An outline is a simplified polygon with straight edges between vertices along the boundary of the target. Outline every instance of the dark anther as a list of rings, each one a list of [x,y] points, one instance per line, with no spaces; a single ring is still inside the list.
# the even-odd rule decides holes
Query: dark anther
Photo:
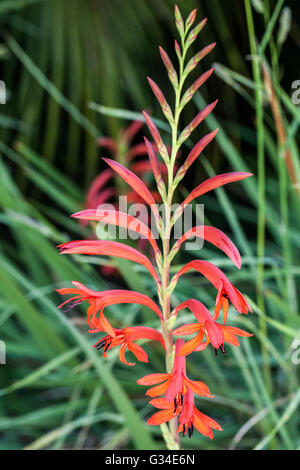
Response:
[[[83,302],[81,301],[83,300],[76,300],[78,301],[73,301],[68,304],[67,305],[67,306],[62,310],[66,313],[73,309],[73,308]]]
[[[183,395],[181,392],[180,401],[182,407],[183,404]]]
[[[186,433],[185,423],[184,425],[183,423],[183,437],[185,437]]]
[[[99,350],[103,348],[105,346],[106,342],[105,338],[104,340],[102,340],[94,347]]]
[[[223,343],[220,347],[222,354],[225,355],[226,353],[225,347]]]
[[[106,345],[105,344],[104,352],[106,352],[109,347],[111,343],[111,341],[108,341]]]
[[[218,355],[218,351],[215,347],[215,355],[217,356]]]
[[[175,396],[174,401],[174,412],[176,412],[177,406],[177,400]]]
[[[189,438],[191,438],[193,433],[194,429],[193,423],[191,423],[189,427]]]

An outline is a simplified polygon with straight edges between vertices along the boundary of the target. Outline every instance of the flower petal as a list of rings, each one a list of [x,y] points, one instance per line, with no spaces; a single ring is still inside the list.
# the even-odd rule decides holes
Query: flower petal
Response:
[[[154,398],[148,403],[159,409],[172,410],[174,409],[174,403],[166,400],[164,397],[160,397],[158,398]]]
[[[101,240],[79,240],[65,243],[58,246],[62,254],[74,254],[97,255],[117,257],[126,259],[140,264],[146,267],[158,284],[160,281],[158,276],[152,264],[146,256],[135,249],[125,244],[113,241]]]
[[[139,178],[132,172],[123,166],[119,163],[113,160],[106,158],[102,159],[120,176],[125,180],[138,195],[150,206],[156,216],[158,213],[153,197],[151,193],[143,181]]]
[[[204,332],[202,329],[194,338],[186,342],[183,347],[179,350],[179,355],[185,356],[191,353],[196,350],[196,349],[202,342],[204,336]]]
[[[174,417],[173,411],[171,410],[161,410],[156,413],[148,420],[147,424],[150,425],[159,425],[169,421]]]
[[[208,179],[195,188],[189,195],[182,204],[183,206],[189,203],[196,198],[208,192],[226,184],[237,181],[241,180],[248,177],[253,176],[253,174],[245,172],[230,172],[232,173],[220,174]]]
[[[202,327],[203,326],[198,323],[191,323],[182,326],[172,331],[172,334],[175,336],[183,336],[193,334],[199,331]]]
[[[129,351],[130,350],[133,353],[137,360],[138,360],[141,362],[147,363],[149,362],[147,353],[145,351],[141,346],[132,342],[128,342],[127,346]]]
[[[203,239],[211,243],[218,248],[224,252],[240,270],[241,264],[241,259],[240,254],[237,248],[229,238],[220,230],[214,227],[208,226],[195,226],[189,230],[175,243],[174,248],[175,250],[180,247],[182,243],[189,239],[194,237],[198,237]]]
[[[199,381],[195,381],[191,380],[186,377],[184,378],[184,382],[187,388],[191,389],[195,394],[201,396],[205,396],[211,398],[214,396],[212,395],[211,395],[210,391],[207,385],[203,382]]]
[[[88,209],[90,210],[79,211],[71,216],[82,220],[88,220],[99,221],[109,225],[113,225],[126,228],[131,231],[141,234],[143,237],[147,238],[153,248],[155,252],[160,252],[156,242],[153,234],[148,226],[138,219],[124,212],[112,210]]]
[[[154,385],[162,382],[168,379],[169,378],[169,374],[165,373],[153,373],[155,374],[150,374],[143,377],[138,380],[137,382],[139,385],[143,385],[147,386],[148,385]]]

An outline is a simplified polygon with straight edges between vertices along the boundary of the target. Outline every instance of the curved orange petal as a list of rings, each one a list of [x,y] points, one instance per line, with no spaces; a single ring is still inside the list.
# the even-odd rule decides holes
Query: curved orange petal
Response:
[[[145,351],[140,345],[130,342],[127,344],[128,349],[132,352],[137,359],[138,360],[145,363],[149,362],[147,353]]]
[[[169,421],[174,417],[173,412],[173,410],[161,410],[156,413],[148,420],[147,424],[150,425],[159,425]]]
[[[191,323],[182,326],[172,331],[172,334],[175,336],[181,336],[193,334],[199,331],[202,327],[202,325],[198,323]]]
[[[119,357],[120,361],[127,365],[132,366],[133,366],[137,363],[131,363],[127,361],[125,357],[125,353],[127,346],[127,345],[125,342],[120,348],[119,353]]]
[[[180,349],[178,354],[182,356],[185,356],[191,353],[196,350],[196,349],[202,342],[204,336],[204,332],[202,329],[194,338],[186,342]]]
[[[156,397],[165,394],[170,384],[171,380],[171,378],[167,378],[169,379],[165,382],[159,385],[153,387],[149,389],[146,393],[146,395],[152,397]]]
[[[150,374],[143,377],[138,380],[137,381],[138,384],[147,386],[148,385],[154,385],[162,382],[168,379],[170,375],[171,374],[163,373],[153,373],[155,374]]]
[[[207,385],[203,382],[199,381],[195,381],[191,380],[186,377],[184,379],[184,384],[185,384],[187,388],[191,389],[195,394],[201,396],[205,396],[211,398],[214,396],[212,395],[211,395],[210,391]]]
[[[174,409],[174,405],[173,401],[168,401],[163,397],[159,397],[161,398],[155,398],[153,399],[148,403],[159,409],[165,409],[165,410],[169,409],[173,410]]]
[[[196,408],[194,408],[194,412],[196,417],[200,419],[202,422],[211,428],[215,429],[216,430],[223,431],[222,427],[218,424],[215,420],[201,412]]]
[[[194,425],[197,430],[203,435],[210,438],[211,439],[213,439],[213,433],[210,427],[208,426],[204,423],[202,421],[199,417],[195,415],[194,418]]]
[[[103,329],[109,336],[114,337],[116,336],[115,333],[114,329],[104,315],[102,311],[100,313],[100,320],[103,327]]]

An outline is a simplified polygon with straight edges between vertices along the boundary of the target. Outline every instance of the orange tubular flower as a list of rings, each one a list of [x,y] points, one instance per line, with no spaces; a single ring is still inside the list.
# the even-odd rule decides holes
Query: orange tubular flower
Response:
[[[157,314],[162,319],[162,313],[158,306],[150,298],[143,294],[133,291],[121,290],[93,291],[77,281],[71,281],[75,288],[68,288],[56,289],[61,295],[70,294],[75,294],[75,296],[62,303],[59,308],[63,307],[64,305],[68,305],[67,310],[71,309],[84,301],[88,301],[89,305],[87,312],[88,323],[91,328],[97,328],[98,325],[96,315],[99,311],[101,312],[106,306],[125,303],[133,303],[147,306]]]
[[[168,401],[164,398],[155,398],[149,403],[160,410],[151,417],[148,421],[148,425],[159,425],[169,421],[179,415],[179,425],[177,429],[178,433],[182,432],[183,437],[188,434],[190,439],[195,428],[203,435],[213,439],[213,430],[217,430],[221,431],[223,430],[219,424],[214,420],[201,412],[194,406],[194,393],[189,389],[188,389],[182,400],[172,402]]]
[[[190,380],[186,375],[186,362],[185,357],[179,355],[179,351],[185,342],[179,338],[175,344],[175,358],[172,373],[168,374],[152,374],[145,376],[137,381],[138,384],[143,385],[157,385],[149,389],[145,394],[151,397],[156,397],[165,394],[165,400],[177,403],[178,400],[182,402],[184,396],[188,389],[201,396],[205,396],[211,398],[212,396],[207,385],[203,382]]]
[[[174,277],[172,282],[176,283],[182,275],[191,270],[196,270],[209,280],[219,292],[216,299],[215,316],[216,320],[218,317],[221,309],[223,306],[224,322],[226,322],[228,311],[228,301],[229,299],[238,312],[246,314],[252,311],[248,303],[244,297],[232,284],[221,270],[210,262],[201,260],[195,260],[186,264]]]
[[[89,331],[93,334],[101,332],[105,332],[108,334],[92,346],[99,350],[104,348],[104,357],[107,356],[106,352],[114,347],[121,345],[119,352],[119,357],[120,361],[130,366],[134,366],[136,363],[131,363],[126,360],[125,356],[126,348],[133,353],[137,360],[144,362],[148,362],[148,358],[147,354],[142,347],[134,343],[136,340],[143,339],[148,339],[160,342],[165,349],[164,340],[162,334],[153,328],[145,327],[128,327],[120,329],[113,328],[102,312],[101,311],[100,318],[94,318],[94,328]]]
[[[179,355],[185,356],[195,351],[202,351],[210,342],[217,353],[219,348],[224,355],[226,353],[224,343],[229,343],[236,346],[240,346],[236,336],[240,336],[249,337],[253,335],[238,328],[218,324],[213,318],[205,306],[200,302],[194,299],[189,299],[178,306],[175,310],[176,313],[185,308],[189,308],[193,313],[199,322],[184,325],[171,332],[175,336],[182,336],[197,333],[197,334],[193,339],[186,342],[179,351]],[[202,343],[204,336],[206,336],[206,341]]]

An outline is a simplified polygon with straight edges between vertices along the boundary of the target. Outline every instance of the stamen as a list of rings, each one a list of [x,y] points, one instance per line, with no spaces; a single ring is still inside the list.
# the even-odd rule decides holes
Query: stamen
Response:
[[[177,400],[175,396],[174,401],[174,414],[176,412],[177,408]]]
[[[223,343],[220,347],[222,354],[225,355],[226,353],[225,347]]]
[[[105,344],[104,352],[106,352],[109,347],[110,346],[112,341],[108,341],[106,345]]]
[[[183,406],[183,395],[181,392],[180,399],[181,406]]]
[[[190,423],[189,430],[189,438],[191,438],[193,433],[194,429],[193,423]]]
[[[75,307],[83,302],[82,300],[78,300],[76,301],[72,301],[63,308],[63,311],[66,313],[73,309]]]
[[[214,351],[215,349],[215,355],[217,356],[218,355],[218,351],[215,347]]]

